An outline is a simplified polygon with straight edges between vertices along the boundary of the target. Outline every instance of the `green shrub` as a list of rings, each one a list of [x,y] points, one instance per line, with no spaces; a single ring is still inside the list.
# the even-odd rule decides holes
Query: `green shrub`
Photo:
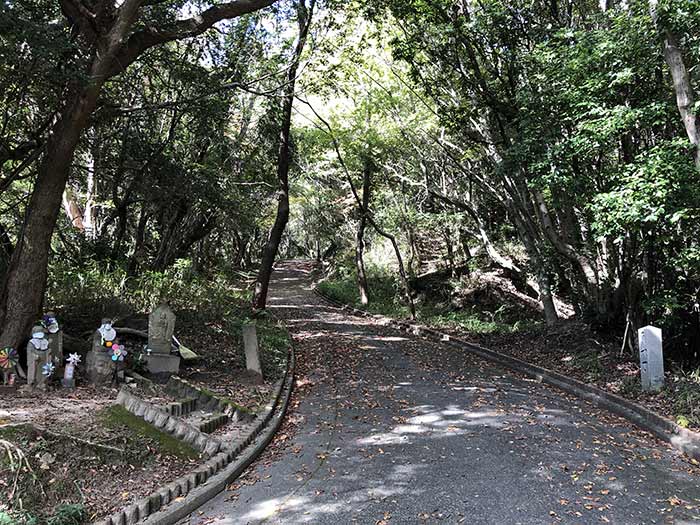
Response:
[[[48,520],[47,525],[82,525],[87,519],[87,512],[83,504],[63,504],[57,507],[55,515]]]
[[[678,419],[685,420],[687,426],[691,426],[696,427],[700,426],[700,388],[696,383],[684,382],[676,389],[674,404],[674,409],[678,415]]]

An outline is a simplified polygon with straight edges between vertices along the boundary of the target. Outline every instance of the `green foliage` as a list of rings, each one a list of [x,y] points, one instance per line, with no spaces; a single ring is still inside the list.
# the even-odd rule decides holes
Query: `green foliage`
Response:
[[[678,415],[679,425],[683,421],[687,421],[687,425],[692,426],[697,428],[700,424],[700,389],[697,384],[689,383],[682,383],[674,394],[674,409]]]
[[[595,349],[575,355],[575,366],[586,373],[589,382],[594,382],[603,374],[603,367],[598,353]]]
[[[408,308],[400,302],[400,294],[399,284],[390,271],[373,268],[368,277],[370,304],[366,307],[361,306],[355,275],[351,272],[341,276],[335,276],[319,282],[318,287],[321,292],[333,299],[360,309],[365,308],[370,312],[405,319],[409,314]],[[504,317],[505,307],[501,308],[492,314],[482,308],[474,306],[462,309],[453,309],[432,297],[427,297],[418,304],[417,315],[419,320],[429,325],[441,328],[459,328],[472,333],[512,333],[534,328],[535,323],[525,320],[514,320]]]
[[[47,525],[80,525],[87,522],[88,514],[83,504],[62,504],[56,508],[54,517],[48,518]]]
[[[194,273],[188,260],[179,260],[175,265],[162,272],[146,271],[131,277],[121,268],[110,269],[97,262],[80,267],[58,262],[52,265],[47,293],[47,303],[66,317],[72,318],[90,312],[91,318],[112,317],[139,312],[149,312],[164,300],[175,309],[191,311],[206,310],[211,315],[233,314],[238,317],[245,315],[238,308],[242,302],[246,302],[250,295],[248,290],[237,288],[226,274],[221,273],[211,276]]]
[[[626,376],[623,380],[620,386],[620,393],[622,396],[634,399],[638,397],[641,392],[641,381],[639,376],[636,374],[631,376]]]
[[[0,525],[39,525],[41,523],[37,517],[25,511],[13,511],[9,512],[0,511]],[[85,522],[78,522],[79,525]]]

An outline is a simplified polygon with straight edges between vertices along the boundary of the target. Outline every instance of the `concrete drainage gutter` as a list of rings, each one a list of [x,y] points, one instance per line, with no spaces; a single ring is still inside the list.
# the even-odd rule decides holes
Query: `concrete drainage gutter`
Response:
[[[332,299],[314,287],[314,292],[325,301],[355,315],[378,319],[396,328],[461,350],[465,350],[487,360],[535,379],[539,382],[546,383],[590,402],[595,406],[605,409],[628,420],[643,430],[647,431],[694,459],[700,461],[700,433],[691,431],[679,426],[675,422],[625,398],[550,370],[486,348],[414,322],[399,321],[383,316],[360,310]]]
[[[288,406],[294,382],[295,355],[292,347],[288,356],[287,365],[283,378],[277,384],[274,396],[266,407],[251,423],[249,431],[237,441],[215,455],[191,472],[101,521],[95,525],[130,525],[138,523],[153,525],[172,525],[189,515],[203,504],[221,492],[247,468],[260,454],[270,442],[281,425]]]

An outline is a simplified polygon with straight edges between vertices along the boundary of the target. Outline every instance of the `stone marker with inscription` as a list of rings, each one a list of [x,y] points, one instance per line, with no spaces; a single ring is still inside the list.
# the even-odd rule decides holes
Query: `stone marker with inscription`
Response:
[[[642,389],[646,391],[651,390],[659,390],[663,387],[664,381],[663,348],[662,350],[662,332],[660,328],[650,326],[646,326],[638,330],[639,342],[641,381]]]
[[[147,367],[150,373],[156,374],[163,373],[174,374],[179,371],[180,359],[179,355],[171,355],[172,341],[175,325],[176,316],[167,304],[162,304],[149,315]]]
[[[259,348],[255,324],[244,324],[242,328],[242,332],[246,361],[246,368],[256,381],[262,382],[263,378],[259,354]]]

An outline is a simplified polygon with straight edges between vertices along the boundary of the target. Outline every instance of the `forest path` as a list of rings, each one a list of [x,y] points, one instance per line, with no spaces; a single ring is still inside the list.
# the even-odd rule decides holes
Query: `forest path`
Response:
[[[330,306],[313,294],[308,265],[296,262],[279,263],[271,290],[270,306],[288,325],[294,337],[298,358],[297,389],[285,424],[275,441],[235,484],[190,516],[186,523],[223,525],[263,523],[359,523],[363,524],[428,523],[505,524],[593,523],[635,524],[700,522],[699,471],[671,449],[620,419],[559,391],[497,368],[471,355],[424,340],[413,339],[377,321],[353,316]]]

